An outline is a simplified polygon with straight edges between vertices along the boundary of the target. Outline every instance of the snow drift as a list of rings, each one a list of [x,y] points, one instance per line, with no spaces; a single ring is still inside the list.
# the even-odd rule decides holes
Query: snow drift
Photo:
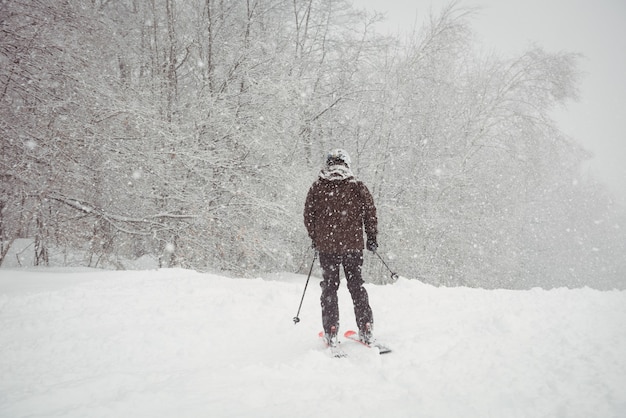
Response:
[[[519,291],[437,288],[404,279],[387,286],[367,285],[376,320],[376,335],[395,350],[382,357],[373,350],[346,341],[341,344],[350,357],[343,359],[330,358],[316,335],[320,328],[319,287],[310,284],[297,326],[292,322],[303,288],[305,277],[286,274],[264,279],[233,279],[177,269],[131,272],[54,270],[0,270],[0,416],[5,417],[260,417],[399,417],[416,416],[439,417],[613,417],[626,416],[626,292],[564,289]],[[342,330],[355,327],[350,298],[343,283],[340,295]]]

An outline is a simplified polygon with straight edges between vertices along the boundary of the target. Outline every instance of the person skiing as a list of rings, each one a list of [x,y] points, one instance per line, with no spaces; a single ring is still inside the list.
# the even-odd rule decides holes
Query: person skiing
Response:
[[[306,198],[304,212],[304,222],[313,247],[318,252],[323,279],[320,284],[322,291],[320,299],[324,337],[330,347],[336,346],[339,327],[339,314],[337,293],[340,282],[340,266],[343,266],[348,288],[351,295],[360,340],[368,345],[373,343],[373,315],[362,277],[363,253],[364,247],[373,252],[377,251],[377,215],[372,195],[364,184],[355,177],[351,170],[351,159],[344,149],[334,149],[328,153],[325,165],[321,170],[318,177],[309,190]],[[368,237],[364,245],[363,233]]]

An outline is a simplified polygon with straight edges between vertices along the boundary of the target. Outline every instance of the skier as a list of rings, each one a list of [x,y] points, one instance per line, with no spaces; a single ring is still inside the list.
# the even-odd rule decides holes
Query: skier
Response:
[[[373,316],[367,292],[363,285],[362,270],[364,245],[363,232],[367,235],[366,248],[375,253],[377,249],[377,219],[376,210],[372,196],[366,186],[354,176],[351,170],[351,159],[344,149],[334,149],[328,153],[325,166],[321,169],[319,176],[309,189],[306,199],[304,211],[304,222],[314,249],[318,251],[323,279],[321,283],[322,292],[320,297],[324,335],[329,346],[336,347],[339,327],[339,314],[337,293],[340,282],[340,266],[343,266],[348,288],[352,298],[356,320],[359,331],[359,339],[366,344],[373,344]]]

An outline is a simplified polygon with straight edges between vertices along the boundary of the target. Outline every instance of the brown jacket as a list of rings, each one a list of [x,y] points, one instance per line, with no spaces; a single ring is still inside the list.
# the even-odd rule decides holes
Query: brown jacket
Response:
[[[376,240],[377,230],[377,219],[376,210],[372,196],[367,188],[362,182],[351,177],[343,179],[332,179],[318,178],[311,187],[307,195],[304,212],[304,222],[309,235],[318,251],[322,253],[344,254],[351,251],[364,250],[364,243],[363,234],[364,230],[369,239]]]

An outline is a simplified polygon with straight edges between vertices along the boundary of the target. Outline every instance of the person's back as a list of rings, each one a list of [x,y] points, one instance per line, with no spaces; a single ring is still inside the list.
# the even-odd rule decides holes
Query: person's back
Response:
[[[309,221],[308,228],[312,230],[312,238],[318,251],[328,253],[344,254],[351,251],[363,250],[364,246],[363,236],[364,224],[369,236],[375,236],[376,224],[376,215],[373,201],[364,184],[353,177],[338,179],[319,178],[311,187],[307,201],[307,208],[306,215]]]

